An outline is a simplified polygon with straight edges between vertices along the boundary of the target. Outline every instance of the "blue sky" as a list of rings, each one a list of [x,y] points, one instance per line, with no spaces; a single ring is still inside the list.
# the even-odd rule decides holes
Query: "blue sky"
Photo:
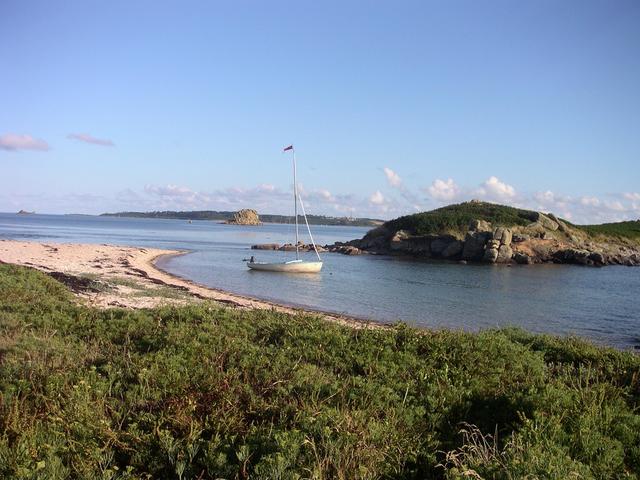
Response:
[[[0,9],[0,211],[26,209],[52,213],[97,213],[116,210],[257,208],[262,212],[287,213],[290,207],[291,176],[289,158],[280,151],[290,143],[296,144],[303,195],[312,214],[390,217],[475,198],[556,212],[581,223],[640,218],[640,3],[636,1],[414,1],[269,2],[47,1],[3,0]]]

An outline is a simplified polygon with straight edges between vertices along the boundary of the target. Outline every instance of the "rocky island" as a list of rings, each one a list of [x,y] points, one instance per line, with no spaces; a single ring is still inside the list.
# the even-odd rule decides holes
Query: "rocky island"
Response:
[[[598,225],[574,225],[549,213],[545,213],[478,201],[471,201],[391,220],[368,232],[363,238],[324,246],[327,250],[351,255],[365,253],[408,256],[466,262],[518,264],[563,263],[597,266],[610,265],[640,266],[640,220]]]
[[[231,219],[224,222],[228,224],[241,225],[261,225],[260,219],[256,210],[250,209],[242,209],[235,213]]]

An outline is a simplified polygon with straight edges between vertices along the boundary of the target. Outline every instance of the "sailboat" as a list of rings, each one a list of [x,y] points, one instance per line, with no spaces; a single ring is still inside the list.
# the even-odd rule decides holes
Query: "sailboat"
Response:
[[[295,245],[296,259],[284,262],[261,262],[251,261],[247,262],[247,266],[253,270],[292,273],[317,273],[321,270],[323,263],[320,257],[310,229],[303,203],[298,191],[297,182],[297,170],[295,152],[293,144],[283,149],[283,152],[292,152],[294,185],[293,187],[294,193],[295,240]],[[298,202],[299,202],[312,245],[318,261],[305,261],[300,259],[299,246]]]

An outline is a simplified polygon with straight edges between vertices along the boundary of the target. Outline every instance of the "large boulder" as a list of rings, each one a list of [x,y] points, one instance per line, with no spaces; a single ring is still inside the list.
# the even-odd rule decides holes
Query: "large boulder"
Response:
[[[539,212],[535,212],[535,223],[539,224],[544,228],[548,230],[554,231],[559,228],[559,224],[548,216]]]
[[[471,231],[475,231],[482,232],[491,231],[491,223],[487,221],[479,219],[474,219],[470,221],[469,226],[469,230]]]
[[[511,247],[507,245],[501,245],[498,251],[497,262],[500,263],[507,263],[511,262],[513,251]]]
[[[493,238],[498,241],[503,245],[510,245],[512,240],[512,233],[511,229],[504,227],[497,227],[494,231]]]
[[[462,254],[462,258],[465,260],[473,260],[477,261],[482,260],[484,253],[486,243],[492,236],[491,232],[474,231],[472,232],[468,232],[465,238],[464,246]]]
[[[256,210],[250,209],[242,209],[235,213],[232,219],[226,222],[229,224],[242,225],[261,225],[258,214],[257,214]]]
[[[494,248],[487,248],[484,252],[483,257],[483,261],[489,263],[496,263],[499,253],[498,249]]]

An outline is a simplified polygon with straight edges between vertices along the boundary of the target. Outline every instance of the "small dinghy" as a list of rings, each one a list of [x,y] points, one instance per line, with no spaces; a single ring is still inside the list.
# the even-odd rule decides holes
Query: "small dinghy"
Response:
[[[285,262],[256,262],[252,256],[247,265],[249,269],[260,271],[265,271],[289,273],[318,273],[322,269],[323,263],[320,257],[311,232],[302,200],[298,193],[295,151],[291,144],[282,151],[284,152],[291,151],[293,158],[294,198],[295,238],[295,243],[296,259]],[[305,261],[299,258],[299,249],[300,245],[299,238],[298,211],[298,202],[300,202],[301,209],[313,248],[318,261]]]

